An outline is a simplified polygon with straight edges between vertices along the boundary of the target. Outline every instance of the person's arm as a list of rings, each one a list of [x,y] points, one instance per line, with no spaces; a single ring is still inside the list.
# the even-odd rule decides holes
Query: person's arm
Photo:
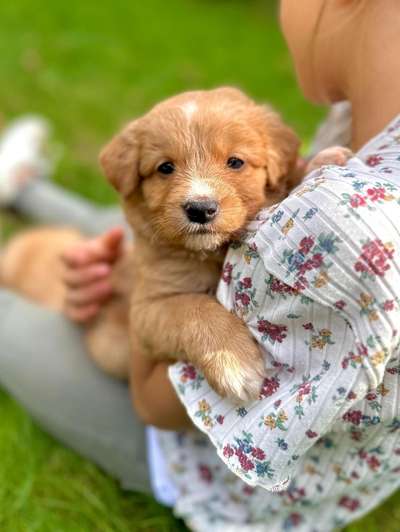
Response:
[[[194,425],[209,437],[221,459],[232,472],[246,482],[273,491],[285,490],[295,474],[300,460],[316,442],[331,430],[337,422],[348,425],[361,423],[362,411],[357,405],[372,388],[368,373],[360,363],[353,364],[352,359],[357,357],[359,347],[352,331],[334,312],[327,311],[321,306],[309,303],[310,316],[314,316],[311,330],[305,329],[303,339],[301,329],[293,326],[293,318],[285,319],[285,314],[275,312],[276,322],[271,321],[273,310],[267,314],[263,312],[255,329],[259,331],[258,341],[263,335],[278,338],[274,340],[264,340],[269,373],[260,392],[259,400],[241,406],[219,397],[216,393],[195,369],[181,363],[171,366],[170,373],[177,393],[181,398]],[[300,307],[290,302],[285,308],[298,311]],[[318,347],[317,342],[331,341],[332,345]],[[325,340],[321,331],[326,332]]]
[[[121,228],[114,228],[95,238],[82,241],[74,245],[64,253],[63,260],[65,266],[64,279],[67,290],[64,308],[67,315],[72,320],[82,324],[87,323],[97,315],[101,308],[113,295],[110,280],[113,265],[123,252],[123,232]],[[139,346],[133,346],[133,354],[131,364],[130,387],[133,405],[137,413],[144,423],[153,425],[164,429],[175,430],[190,427],[191,423],[168,378],[168,363],[151,360],[140,351]]]
[[[169,364],[166,362],[155,362],[141,352],[138,346],[134,346],[131,363],[130,380],[130,389],[133,406],[136,412],[145,424],[152,425],[165,430],[178,430],[188,428],[193,426],[168,377],[168,370]]]
[[[220,457],[231,471],[250,484],[270,490],[284,490],[291,477],[295,475],[302,457],[325,435],[333,430],[349,431],[368,426],[371,420],[364,413],[363,401],[371,390],[378,393],[388,363],[396,364],[397,332],[395,325],[399,310],[393,303],[398,300],[400,282],[398,258],[394,251],[400,245],[398,236],[385,225],[385,214],[377,210],[358,213],[359,218],[349,216],[347,208],[339,206],[341,198],[352,193],[352,182],[335,180],[333,184],[312,180],[296,195],[291,195],[274,210],[266,211],[254,225],[259,227],[249,234],[247,241],[228,252],[217,296],[220,302],[231,311],[241,316],[264,351],[268,376],[260,392],[260,400],[239,407],[219,397],[195,369],[183,364],[172,365],[170,372],[173,383],[192,420],[210,439]],[[362,215],[368,223],[358,222]]]

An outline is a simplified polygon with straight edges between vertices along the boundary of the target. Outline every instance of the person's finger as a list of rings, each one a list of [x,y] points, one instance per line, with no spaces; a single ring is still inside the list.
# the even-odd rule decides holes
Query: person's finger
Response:
[[[308,162],[307,160],[302,157],[298,157],[297,161],[296,162],[296,169],[300,174],[304,174],[306,170]]]
[[[122,228],[116,227],[106,232],[102,235],[91,241],[89,241],[86,250],[87,254],[91,256],[89,258],[92,262],[101,260],[113,262],[118,258],[122,250],[123,234]]]
[[[65,265],[72,268],[79,268],[98,261],[114,262],[119,256],[122,250],[123,234],[123,228],[117,227],[108,231],[102,235],[91,240],[87,240],[79,243],[66,250],[61,257]]]
[[[83,306],[91,304],[105,302],[113,293],[113,289],[110,282],[107,280],[103,280],[94,283],[84,288],[74,290],[72,289],[66,292],[65,300],[66,304],[72,306],[74,305],[79,306]]]
[[[67,287],[72,289],[91,284],[96,281],[98,281],[110,275],[111,269],[110,265],[106,263],[96,263],[88,266],[74,269],[66,267],[62,277],[64,283]]]
[[[76,322],[80,323],[84,323],[96,317],[100,309],[100,306],[96,304],[93,304],[82,307],[69,306],[67,305],[65,306],[64,311],[68,318]]]
[[[102,237],[103,243],[105,248],[112,254],[118,254],[121,252],[124,235],[124,231],[122,227],[115,227],[106,232]]]

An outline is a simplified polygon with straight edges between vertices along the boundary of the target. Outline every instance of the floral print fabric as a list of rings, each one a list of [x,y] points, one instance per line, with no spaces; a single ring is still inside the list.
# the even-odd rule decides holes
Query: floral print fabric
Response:
[[[233,245],[227,255],[217,296],[225,307],[242,318],[261,347],[265,359],[266,377],[258,401],[238,407],[218,396],[194,367],[180,362],[171,368],[170,377],[193,422],[201,432],[178,435],[162,432],[161,437],[174,480],[181,492],[175,511],[195,530],[326,531],[343,526],[371,509],[400,486],[400,404],[399,400],[400,342],[400,119],[396,119],[385,131],[366,146],[345,167],[327,166],[314,172],[286,199],[275,207],[262,211],[250,226],[245,240]]]

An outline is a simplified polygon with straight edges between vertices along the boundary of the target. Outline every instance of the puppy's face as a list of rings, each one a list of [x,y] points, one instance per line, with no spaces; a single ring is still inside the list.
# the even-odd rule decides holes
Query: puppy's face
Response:
[[[257,105],[236,89],[223,89],[185,93],[160,103],[143,117],[133,122],[104,149],[101,155],[101,162],[109,179],[123,196],[126,214],[135,229],[174,245],[193,250],[214,250],[232,238],[265,205],[272,204],[286,194],[288,187],[288,175],[297,158],[298,141],[295,135],[270,109]]]

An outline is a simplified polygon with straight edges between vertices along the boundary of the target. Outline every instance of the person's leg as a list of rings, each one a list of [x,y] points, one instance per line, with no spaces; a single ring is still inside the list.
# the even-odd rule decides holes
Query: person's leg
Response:
[[[21,214],[30,217],[37,222],[53,225],[70,225],[89,235],[95,235],[103,232],[116,225],[124,225],[124,219],[120,207],[100,207],[46,180],[53,166],[46,154],[45,148],[49,135],[49,125],[42,117],[23,116],[10,124],[0,135],[0,207],[13,208]]]
[[[36,222],[51,225],[67,225],[76,228],[85,234],[93,236],[101,233],[117,225],[122,225],[128,229],[120,207],[101,207],[44,179],[33,179],[21,188],[15,197],[11,205],[18,213],[31,218]]]
[[[0,385],[21,402],[48,432],[84,456],[92,460],[120,481],[124,488],[151,493],[146,456],[145,430],[132,409],[128,389],[126,385],[106,375],[91,362],[85,351],[80,331],[62,316],[27,302],[11,292],[0,290]]]

